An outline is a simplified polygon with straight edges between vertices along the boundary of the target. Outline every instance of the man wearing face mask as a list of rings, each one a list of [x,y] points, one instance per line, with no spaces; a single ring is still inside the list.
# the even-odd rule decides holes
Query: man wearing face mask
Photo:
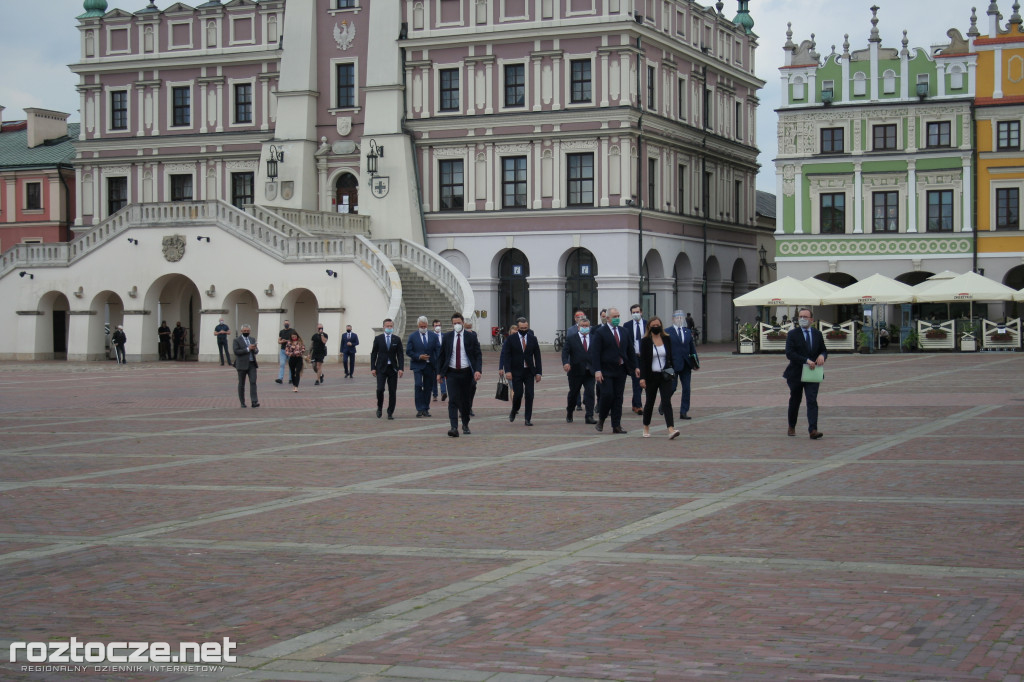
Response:
[[[278,341],[279,345],[279,377],[275,379],[275,383],[282,384],[286,368],[288,364],[288,357],[285,351],[285,347],[291,340],[292,331],[289,320],[284,320],[283,328],[279,333]]]
[[[674,393],[678,386],[683,387],[680,397],[679,418],[683,420],[692,419],[688,414],[690,407],[691,379],[692,370],[699,369],[699,361],[697,355],[692,331],[687,327],[685,313],[680,310],[676,310],[673,315],[673,326],[668,329],[667,333],[671,340],[673,366],[677,373],[673,379],[672,392]],[[662,408],[659,408],[659,414],[662,414]]]
[[[802,371],[804,366],[811,368],[822,367],[827,359],[827,352],[823,336],[819,330],[813,327],[813,312],[808,308],[801,308],[798,313],[798,326],[788,332],[786,344],[786,357],[790,361],[783,375],[787,381],[790,391],[788,414],[788,436],[794,436],[802,397],[806,395],[809,438],[820,439],[823,435],[817,428],[818,407],[817,400],[820,383],[802,381]]]
[[[417,411],[416,418],[429,417],[430,399],[437,373],[437,359],[440,353],[440,346],[433,331],[428,329],[428,317],[420,316],[417,321],[417,329],[410,334],[406,344],[406,353],[410,359],[410,367],[414,374],[415,381],[414,398]]]
[[[517,319],[518,333],[509,335],[503,345],[500,366],[508,369],[508,373],[512,376],[511,389],[513,393],[512,408],[509,417],[510,423],[515,420],[525,394],[525,426],[532,426],[532,413],[534,397],[534,383],[539,383],[542,378],[541,356],[538,342],[535,335],[529,333],[529,324],[526,318],[521,317]],[[498,374],[504,378],[507,372],[502,368]]]
[[[594,414],[594,367],[590,351],[591,339],[590,341],[591,327],[590,320],[583,316],[577,320],[577,331],[567,337],[562,353],[563,370],[567,373],[569,384],[566,413],[566,423],[572,423],[574,408],[579,397],[580,389],[583,388],[583,404],[585,408],[585,424],[597,424]]]
[[[464,318],[459,312],[452,315],[453,331],[444,334],[440,356],[438,381],[446,380],[450,393],[449,410],[450,428],[448,437],[459,437],[458,425],[461,417],[463,435],[470,435],[469,421],[471,416],[472,398],[472,386],[480,379],[482,370],[482,352],[476,334],[464,330]]]
[[[387,387],[388,399],[387,418],[392,421],[396,402],[397,379],[402,376],[404,369],[404,359],[401,340],[394,332],[394,323],[392,319],[388,318],[383,321],[383,333],[375,337],[372,347],[370,359],[371,373],[377,380],[377,389],[376,394],[377,402],[376,417],[380,419],[382,415],[385,386]]]
[[[228,365],[233,366],[232,357],[228,349],[228,339],[230,332],[230,328],[221,317],[217,326],[215,327],[214,332],[216,338],[221,366]]]
[[[243,324],[240,329],[240,335],[234,339],[233,344],[234,364],[238,374],[238,395],[242,408],[246,408],[245,397],[245,382],[248,377],[250,391],[251,405],[254,409],[260,406],[257,394],[257,363],[256,356],[258,349],[255,337],[251,336],[251,327],[247,324]]]
[[[445,379],[442,378],[441,382],[435,381],[433,385],[433,400],[437,402],[439,390],[441,395],[441,401],[444,402],[447,398],[447,388]],[[443,342],[442,326],[438,319],[434,319],[431,324],[433,325],[433,332],[437,340],[437,346],[439,351]]]
[[[608,308],[609,324],[600,328],[596,333],[592,333],[590,343],[591,362],[595,370],[595,383],[601,387],[600,409],[596,431],[603,431],[605,422],[610,413],[613,433],[623,434],[627,432],[621,425],[622,406],[627,376],[633,376],[636,370],[636,357],[633,346],[620,326],[620,316],[617,308]]]
[[[641,305],[635,304],[630,307],[630,320],[626,324],[623,330],[629,343],[633,348],[635,358],[639,357],[640,341],[647,332],[647,323],[643,316]],[[632,411],[636,414],[643,414],[643,404],[642,400],[643,391],[640,385],[640,372],[638,367],[630,376],[632,384]]]
[[[574,324],[566,331],[566,339],[579,334],[579,321],[585,317],[585,312],[581,310],[577,310],[574,314]],[[576,411],[582,411],[582,401],[580,395],[577,393],[576,402]],[[563,344],[563,349],[562,354],[563,358],[562,365],[566,364],[565,355],[565,348]]]
[[[346,325],[346,332],[342,335],[341,348],[343,358],[344,378],[353,378],[354,366],[354,361],[356,353],[356,348],[359,344],[358,335],[353,332],[351,325]]]

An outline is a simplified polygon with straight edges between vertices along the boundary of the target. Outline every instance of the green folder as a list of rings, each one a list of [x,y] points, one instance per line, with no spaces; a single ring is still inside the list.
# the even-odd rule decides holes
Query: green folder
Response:
[[[824,376],[824,370],[823,366],[819,366],[812,369],[808,365],[804,364],[802,370],[801,382],[810,383],[822,383]]]

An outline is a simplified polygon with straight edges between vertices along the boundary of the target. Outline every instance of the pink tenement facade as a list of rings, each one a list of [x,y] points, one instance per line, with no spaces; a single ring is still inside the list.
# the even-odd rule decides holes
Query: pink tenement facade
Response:
[[[99,278],[123,252],[147,266],[130,282],[85,286],[117,297],[114,308],[139,327],[137,357],[155,354],[152,333],[163,317],[187,316],[199,358],[216,354],[205,328],[222,316],[274,332],[283,318],[368,329],[389,314],[400,321],[457,309],[476,317],[481,331],[525,314],[543,343],[550,343],[580,306],[595,318],[599,308],[643,301],[646,315],[691,311],[712,340],[732,336],[732,298],[756,286],[758,228],[755,211],[757,77],[753,74],[756,40],[744,0],[734,20],[726,19],[722,1],[709,8],[684,0],[248,0],[107,11],[104,0],[87,0],[79,24],[83,55],[71,69],[80,76],[82,123],[76,149],[78,238],[63,255],[16,248],[0,266],[0,287],[15,267],[76,268],[17,303],[17,314],[45,314],[79,278]],[[214,273],[196,269],[189,256],[203,249],[219,255]],[[43,338],[13,353],[19,357],[46,357],[50,340]],[[175,262],[168,259],[168,238],[188,245]],[[148,292],[146,305],[123,302],[124,291]],[[103,306],[92,305],[95,316],[118,317]]]

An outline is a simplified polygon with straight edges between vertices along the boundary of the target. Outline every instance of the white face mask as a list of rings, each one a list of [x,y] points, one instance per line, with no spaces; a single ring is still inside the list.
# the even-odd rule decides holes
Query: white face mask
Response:
[[[639,321],[642,317],[642,313],[636,312],[635,312],[631,314],[632,319],[635,321]]]
[[[801,317],[802,318],[798,318],[798,323],[801,328],[805,329],[809,328],[810,324],[810,319]]]
[[[454,324],[454,330],[456,333],[464,331],[463,330],[463,325],[458,323]]]
[[[434,330],[436,333],[440,333],[442,331],[442,327],[440,326],[436,326],[435,325]]]

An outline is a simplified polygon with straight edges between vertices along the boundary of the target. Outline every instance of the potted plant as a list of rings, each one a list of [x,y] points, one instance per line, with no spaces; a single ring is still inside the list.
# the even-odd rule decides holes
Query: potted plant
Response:
[[[847,332],[841,329],[831,329],[825,334],[825,338],[831,340],[845,340],[848,336]]]
[[[758,334],[758,327],[752,323],[745,323],[738,328],[739,346],[739,352],[742,354],[753,354],[755,347],[755,340]]]
[[[785,340],[787,337],[787,332],[782,331],[780,328],[773,328],[766,333],[766,339],[776,341],[781,340]]]
[[[866,331],[861,330],[857,333],[856,342],[860,353],[865,354],[870,353],[869,338]]]
[[[997,343],[1004,343],[1012,341],[1013,338],[1011,333],[1004,328],[999,328],[988,335],[991,341]]]
[[[979,324],[972,322],[964,322],[960,328],[961,333],[960,342],[960,349],[964,352],[975,352],[977,349],[977,335]]]
[[[930,339],[938,340],[947,338],[948,334],[944,329],[934,327],[925,331],[925,338]]]
[[[902,340],[902,344],[909,352],[913,352],[917,350],[919,341],[919,336],[917,332],[912,330]]]

